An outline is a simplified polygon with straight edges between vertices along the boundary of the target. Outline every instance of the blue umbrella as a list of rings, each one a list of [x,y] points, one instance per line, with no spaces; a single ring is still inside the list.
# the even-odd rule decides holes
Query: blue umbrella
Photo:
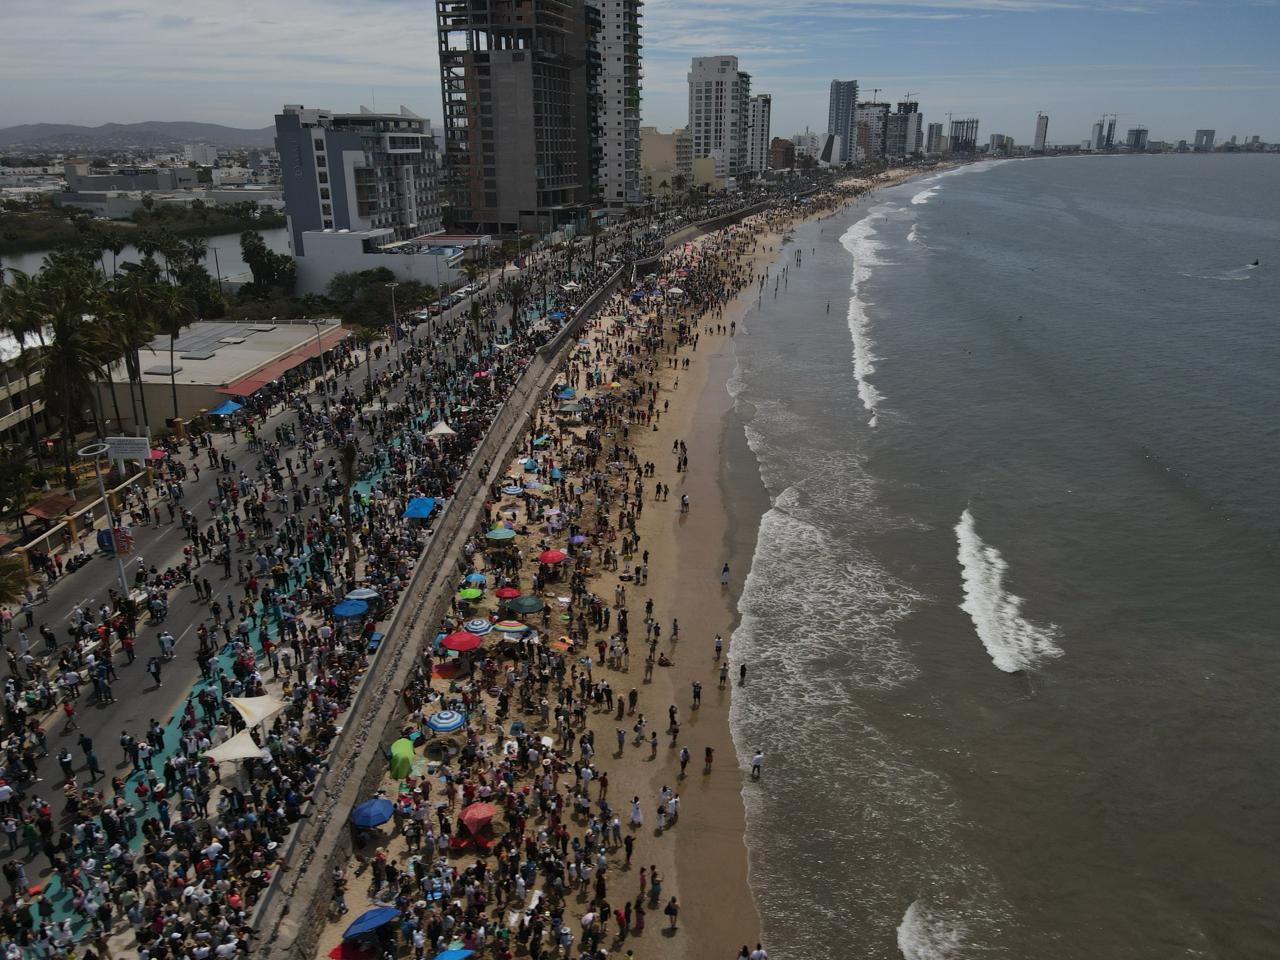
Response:
[[[463,949],[452,949],[437,954],[434,960],[464,960],[468,957],[474,955],[474,951]]]
[[[334,616],[343,619],[359,617],[368,611],[369,606],[367,602],[363,600],[344,600],[334,606],[333,611]]]
[[[503,487],[501,492],[506,495],[511,496],[515,496],[523,493],[523,488],[519,486],[509,485],[510,486]]]
[[[474,572],[467,575],[465,579],[467,583],[478,584],[484,584],[488,581],[484,573]]]
[[[369,910],[359,916],[346,930],[343,935],[343,939],[351,939],[373,931],[396,919],[400,916],[400,911],[390,907],[378,907]]]
[[[492,624],[488,619],[480,618],[474,618],[466,621],[464,625],[464,631],[477,635],[484,635],[492,631]]]
[[[350,816],[351,821],[356,827],[369,828],[378,826],[392,819],[394,806],[390,800],[383,798],[373,798],[358,805],[354,808]]]
[[[403,518],[416,519],[425,519],[429,517],[435,506],[435,499],[427,497],[415,497],[410,499],[403,514]]]
[[[538,468],[537,461],[531,457],[526,460],[523,465],[526,472],[535,472]]]
[[[502,527],[490,530],[486,534],[486,539],[494,541],[500,541],[512,539],[516,536],[515,532],[508,528]]]
[[[243,405],[231,400],[228,400],[213,410],[209,411],[211,415],[226,416],[234,413],[242,408]]]
[[[443,710],[431,715],[427,721],[427,725],[432,731],[444,733],[452,732],[464,726],[466,720],[461,713],[453,710]]]
[[[556,396],[560,399],[574,399],[576,396],[576,391],[572,388],[566,387],[557,392]]]

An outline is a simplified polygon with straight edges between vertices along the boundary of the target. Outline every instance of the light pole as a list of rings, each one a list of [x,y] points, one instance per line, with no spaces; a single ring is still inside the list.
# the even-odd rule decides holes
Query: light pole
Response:
[[[399,286],[398,282],[393,281],[384,284],[391,292],[392,332],[392,336],[398,358],[400,350],[398,319],[395,300],[395,289]]]
[[[113,550],[118,567],[118,574],[123,599],[128,600],[129,594],[124,564],[120,556],[120,545],[115,536],[115,522],[106,493],[100,467],[99,458],[110,449],[108,444],[100,442],[91,444],[78,450],[77,454],[80,458],[87,459],[92,458],[95,474],[107,520],[108,529],[112,538]]]
[[[321,331],[321,325],[320,321],[308,321],[315,329],[318,354],[322,369],[322,386],[324,397],[323,402],[323,406],[327,413],[329,405],[329,394],[327,368],[324,358],[324,352],[320,333]]]

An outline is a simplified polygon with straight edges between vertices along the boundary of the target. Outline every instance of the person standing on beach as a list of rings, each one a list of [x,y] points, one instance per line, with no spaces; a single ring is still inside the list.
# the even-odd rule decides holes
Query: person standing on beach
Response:
[[[711,773],[714,756],[714,748],[710,746],[706,746],[704,754],[704,775],[707,775]]]
[[[679,755],[680,778],[684,778],[686,774],[686,768],[691,758],[690,752],[687,746],[681,748]]]
[[[720,583],[722,587],[728,587],[730,580],[730,567],[728,563],[725,563],[720,574]]]
[[[761,775],[764,756],[763,751],[757,748],[751,760],[751,779],[758,780]]]

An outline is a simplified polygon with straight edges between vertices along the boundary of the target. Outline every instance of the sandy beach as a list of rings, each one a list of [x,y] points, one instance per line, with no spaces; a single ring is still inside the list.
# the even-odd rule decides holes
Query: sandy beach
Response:
[[[662,905],[674,896],[681,906],[675,930],[652,901],[647,926],[616,937],[609,913],[600,918],[607,933],[599,943],[612,954],[642,958],[731,956],[761,939],[760,921],[750,889],[742,793],[751,758],[736,755],[728,718],[732,696],[750,697],[752,684],[768,681],[749,672],[741,685],[729,640],[737,621],[737,602],[754,550],[758,520],[768,504],[726,386],[735,366],[731,328],[744,337],[739,321],[760,292],[755,278],[767,272],[772,281],[791,220],[774,213],[730,229],[753,239],[731,270],[751,276],[736,297],[699,316],[691,306],[679,311],[691,329],[683,344],[676,346],[676,318],[668,314],[661,348],[653,353],[653,370],[638,377],[653,393],[656,423],[597,424],[602,445],[621,444],[631,465],[654,463],[654,472],[642,479],[643,511],[635,520],[636,565],[643,550],[648,556],[648,582],[634,583],[629,563],[611,570],[595,556],[579,567],[591,596],[616,599],[621,586],[631,615],[630,656],[618,669],[595,665],[595,680],[606,679],[619,701],[635,688],[637,707],[622,720],[601,704],[584,704],[585,730],[594,736],[594,776],[608,775],[608,803],[634,839],[634,857],[626,864],[620,847],[606,845],[609,903],[628,905],[656,874],[662,878]],[[623,331],[605,319],[595,321],[584,334],[593,357],[578,364],[612,371],[617,360],[638,349],[640,324]],[[356,878],[364,868],[353,862],[347,917],[334,916],[319,940],[318,956],[328,955],[350,917],[381,901]],[[578,935],[595,902],[586,884],[565,894],[563,922]],[[665,660],[646,681],[644,616],[649,600],[662,636],[654,648]],[[387,860],[404,864],[412,852],[400,830],[376,837],[364,856],[380,849]],[[581,427],[562,431],[547,455],[562,466],[587,433]],[[665,787],[679,795],[678,819],[661,830],[657,822],[658,797]],[[535,531],[522,546],[521,590],[539,573]],[[658,742],[636,746],[630,731],[637,714],[644,714]],[[607,627],[572,652],[580,660],[610,635]],[[731,664],[724,687],[713,641],[718,634],[725,641],[721,660]],[[577,521],[585,528],[613,526],[587,510]],[[555,581],[541,588],[549,603],[569,589]],[[632,797],[638,798],[644,824],[627,823]],[[487,713],[472,735],[491,741]],[[676,449],[683,440],[688,457],[686,470],[678,470]],[[679,760],[682,746],[692,755],[682,778]],[[697,240],[687,253],[718,240],[715,234]],[[667,484],[669,496],[655,500],[654,483]],[[711,773],[703,771],[706,749],[715,751]],[[500,519],[511,504],[494,504],[492,519]],[[637,472],[633,469],[621,477],[624,494]],[[453,864],[459,871],[475,860],[465,854]],[[679,733],[671,736],[666,718],[676,715]],[[871,183],[842,183],[848,191],[865,190]],[[522,476],[523,463],[510,464],[509,477]],[[693,703],[693,684],[701,684],[701,705]],[[626,745],[618,750],[616,733],[626,728]],[[525,515],[529,530],[536,530],[539,518]],[[391,797],[399,785],[388,777],[386,788]],[[679,620],[678,640],[672,637],[672,619]],[[729,564],[728,584],[722,584],[721,570]],[[534,721],[539,733],[557,732]],[[831,206],[808,215],[828,216]],[[605,539],[592,541],[603,552]]]

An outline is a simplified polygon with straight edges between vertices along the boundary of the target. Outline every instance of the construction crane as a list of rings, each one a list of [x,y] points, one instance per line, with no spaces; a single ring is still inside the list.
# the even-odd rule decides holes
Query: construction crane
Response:
[[[903,98],[904,102],[911,102],[912,97],[919,94],[918,90],[917,92],[909,91],[905,93]]]
[[[882,88],[873,88],[873,96],[871,102],[873,103],[878,102],[878,94]]]

